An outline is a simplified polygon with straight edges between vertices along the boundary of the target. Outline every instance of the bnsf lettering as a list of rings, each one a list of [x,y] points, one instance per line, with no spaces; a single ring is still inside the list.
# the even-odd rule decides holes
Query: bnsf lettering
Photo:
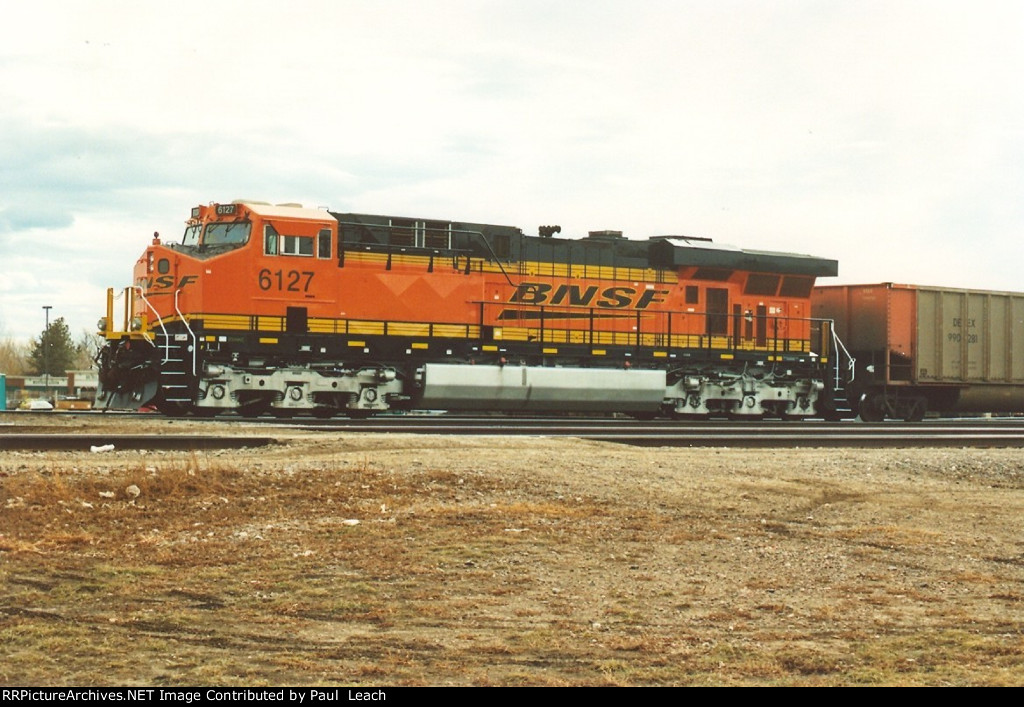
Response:
[[[183,289],[189,284],[198,280],[198,276],[194,275],[189,275],[183,276],[179,282],[175,286],[175,278],[171,275],[163,275],[158,277],[141,279],[138,284],[142,285],[147,291],[170,289]]]
[[[543,304],[547,299],[547,294],[551,289],[551,285],[523,283],[518,286],[516,293],[514,293],[510,301],[528,304]]]
[[[598,286],[590,286],[581,292],[580,286],[570,285],[561,285],[557,289],[551,299],[551,305],[558,305],[566,304],[565,300],[568,296],[568,305],[573,306],[585,306],[591,302],[597,294]]]
[[[597,302],[597,307],[608,308],[621,308],[628,307],[632,301],[631,297],[636,294],[634,288],[622,287],[612,287],[603,291],[602,295],[604,299]]]
[[[668,294],[668,290],[643,289],[638,298],[636,288],[619,286],[606,288],[602,290],[597,286],[559,285],[557,288],[550,284],[542,283],[521,283],[509,302],[538,305],[565,306],[595,306],[601,308],[626,308],[631,306],[637,309],[644,309],[655,303],[664,301],[663,296]]]
[[[668,290],[662,290],[646,289],[641,295],[637,302],[636,307],[638,309],[646,309],[651,303],[658,302],[662,302],[665,300],[657,296],[660,295],[668,294]]]

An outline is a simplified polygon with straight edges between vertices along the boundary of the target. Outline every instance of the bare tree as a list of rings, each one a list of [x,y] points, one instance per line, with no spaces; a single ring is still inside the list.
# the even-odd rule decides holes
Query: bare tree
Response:
[[[29,371],[28,361],[32,346],[27,342],[20,342],[10,338],[5,338],[0,341],[0,372],[10,376],[23,376]]]
[[[96,355],[104,343],[104,338],[87,329],[83,329],[75,343],[75,356],[72,363],[72,370],[87,370],[94,367]]]

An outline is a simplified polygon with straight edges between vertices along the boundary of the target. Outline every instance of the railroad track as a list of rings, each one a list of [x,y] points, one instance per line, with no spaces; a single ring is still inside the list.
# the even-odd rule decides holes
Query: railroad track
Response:
[[[496,418],[435,416],[402,419],[384,418],[356,421],[321,421],[301,423],[306,429],[358,432],[470,435],[571,437],[649,446],[774,448],[813,447],[1024,447],[1024,420],[982,420],[903,424],[891,423],[873,425],[851,421],[838,423],[816,421],[801,423],[772,421],[760,422],[694,422],[572,418]]]
[[[625,419],[538,417],[499,417],[455,415],[412,415],[404,416],[383,416],[366,420],[271,419],[249,420],[227,416],[210,422],[210,434],[111,434],[100,432],[41,431],[37,426],[31,434],[10,425],[0,426],[0,450],[32,449],[83,450],[112,444],[117,449],[201,449],[255,447],[276,443],[275,430],[301,430],[331,434],[373,433],[378,434],[412,434],[568,437],[644,446],[764,448],[841,447],[878,448],[939,447],[1024,447],[1024,419],[986,420],[954,420],[907,424],[892,423],[870,424],[849,421],[840,423],[812,422],[718,422],[640,421]],[[120,427],[131,426],[131,418],[119,415]],[[251,436],[252,427],[264,428],[266,435]],[[139,417],[140,427],[152,419]],[[246,435],[237,434],[244,426]]]
[[[16,450],[41,451],[106,451],[131,449],[160,451],[175,450],[235,449],[267,446],[278,442],[270,437],[238,437],[218,435],[158,435],[136,434],[106,434],[101,432],[65,433],[33,433],[25,434],[5,432],[0,434],[0,452]]]

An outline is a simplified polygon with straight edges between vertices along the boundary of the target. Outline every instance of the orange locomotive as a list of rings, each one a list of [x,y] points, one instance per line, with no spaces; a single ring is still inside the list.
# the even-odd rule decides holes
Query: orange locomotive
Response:
[[[102,405],[131,408],[152,404],[167,414],[235,412],[364,416],[385,410],[417,408],[497,410],[618,411],[636,415],[808,416],[832,413],[836,380],[829,323],[810,318],[810,296],[816,277],[836,275],[836,260],[717,247],[706,240],[666,235],[635,242],[614,231],[596,231],[579,240],[557,238],[558,226],[541,226],[540,236],[528,236],[516,227],[343,213],[247,201],[194,207],[181,243],[166,243],[155,237],[135,266],[134,284],[122,292],[122,325],[115,324],[116,293],[108,292],[107,316],[99,324],[107,343],[99,355]]]

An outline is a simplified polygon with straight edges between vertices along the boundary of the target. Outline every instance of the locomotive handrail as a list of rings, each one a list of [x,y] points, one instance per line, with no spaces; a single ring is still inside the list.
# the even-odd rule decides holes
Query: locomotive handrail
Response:
[[[146,306],[154,315],[159,326],[164,333],[165,340],[166,342],[166,331],[164,327],[162,319],[157,311],[150,303],[146,297],[143,288],[137,285],[126,289],[137,290],[139,295]],[[156,347],[154,342],[150,341],[148,337],[143,338],[153,346]],[[168,359],[168,353],[165,349],[164,363],[166,363]]]
[[[357,243],[342,247],[340,252],[359,252],[380,253],[388,255],[386,269],[391,271],[392,265],[392,256],[409,255],[415,257],[430,257],[427,272],[433,272],[435,257],[451,257],[454,270],[459,269],[458,260],[464,253],[467,259],[467,275],[472,261],[472,251],[468,249],[442,248],[410,245],[399,245],[372,243]]]
[[[196,359],[198,346],[197,343],[197,339],[188,321],[178,306],[178,297],[181,291],[179,288],[174,294],[174,306],[177,313],[192,339],[192,374],[196,376]]]
[[[595,315],[610,312],[607,308],[583,307],[568,305],[552,305],[548,303],[514,302],[514,309],[529,310],[534,313],[519,317],[512,311],[502,324],[536,329],[538,343],[559,343],[556,339],[548,337],[548,332],[565,332],[570,337],[574,331],[582,335],[580,342],[591,345],[603,342],[594,340],[604,335],[630,337],[621,344],[639,347],[697,348],[730,352],[757,352],[777,356],[785,354],[806,354],[811,350],[803,348],[793,351],[792,342],[799,342],[805,346],[810,345],[810,336],[794,335],[789,323],[821,324],[827,320],[809,317],[761,316],[770,328],[762,341],[758,336],[750,338],[724,332],[686,332],[674,333],[672,324],[675,317],[703,319],[719,316],[734,316],[711,312],[697,312],[685,310],[630,310],[635,316],[631,317],[633,330],[627,332],[604,328],[595,328]],[[585,327],[551,327],[549,322],[563,319],[566,312],[586,312],[590,317],[575,316],[576,321],[583,323]],[[511,303],[485,300],[471,300],[467,303],[479,306],[479,324],[486,327],[485,312],[488,307],[508,307]],[[653,318],[664,318],[665,331],[643,331],[642,322]],[[683,345],[672,342],[677,337],[686,339],[689,343]],[[644,337],[655,337],[653,343],[644,343]],[[566,339],[561,343],[571,343]]]
[[[849,361],[847,365],[849,376],[847,383],[853,382],[855,378],[855,366],[856,360],[850,353],[845,345],[835,332],[835,321],[828,318],[829,325],[830,333],[833,340],[833,345],[842,350]],[[836,388],[840,387],[840,382],[839,362],[837,358],[836,365]]]
[[[397,253],[409,251],[413,251],[415,255],[428,254],[433,254],[437,255],[450,253],[459,254],[471,253],[471,249],[442,248],[422,246],[355,242],[344,244],[346,250],[362,250],[374,252],[388,252]]]
[[[493,261],[498,265],[499,269],[510,286],[518,287],[518,284],[513,282],[507,273],[499,258],[494,252],[490,244],[484,236],[482,232],[478,231],[464,230],[452,231],[454,232],[465,233],[478,236],[485,246]]]
[[[472,254],[470,249],[439,248],[411,245],[396,245],[388,243],[355,243],[351,244],[361,246],[368,250],[379,249],[380,252],[393,253],[411,249],[416,251],[440,253],[442,251],[458,255],[464,253]],[[482,232],[466,229],[446,229],[444,233],[455,234],[464,234],[478,236],[492,259],[496,264],[510,286],[517,287],[517,283],[513,282],[506,271],[500,259],[493,250],[490,244]],[[345,221],[338,221],[339,226],[356,226],[371,229],[392,229],[390,225]],[[424,231],[436,231],[440,229],[424,229]],[[341,247],[344,249],[344,242]]]

